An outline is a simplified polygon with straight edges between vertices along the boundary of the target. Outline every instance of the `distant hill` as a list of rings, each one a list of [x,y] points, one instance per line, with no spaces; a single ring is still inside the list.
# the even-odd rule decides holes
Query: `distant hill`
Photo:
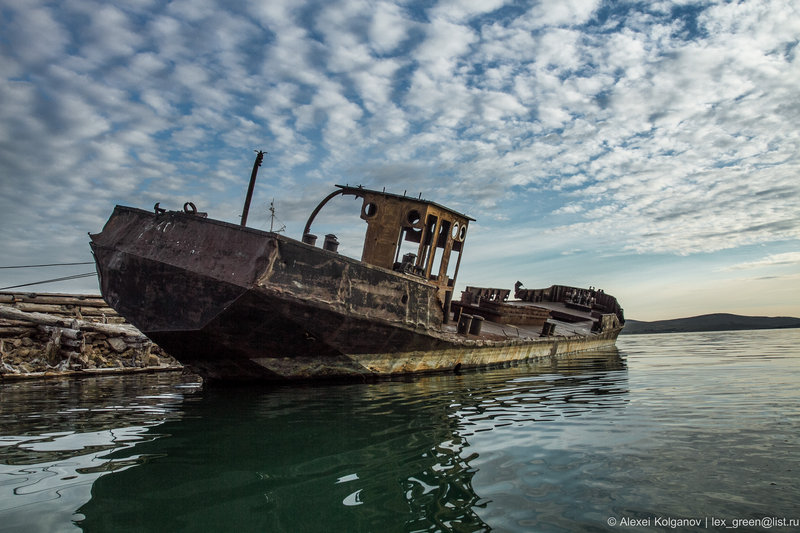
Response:
[[[800,318],[788,317],[775,317],[743,316],[731,314],[719,313],[692,317],[648,322],[644,321],[626,320],[622,334],[672,333],[677,332],[693,332],[765,329],[800,328]]]

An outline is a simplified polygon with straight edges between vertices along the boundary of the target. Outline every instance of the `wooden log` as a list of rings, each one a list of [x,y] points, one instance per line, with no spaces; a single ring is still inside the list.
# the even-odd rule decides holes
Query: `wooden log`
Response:
[[[22,302],[14,304],[14,308],[27,312],[33,312],[53,314],[57,315],[74,314],[73,310],[60,305],[33,303]]]
[[[46,304],[38,302],[18,302],[13,304],[13,307],[26,312],[38,312],[64,316],[78,316],[103,317],[109,318],[114,317],[119,317],[115,310],[109,307],[105,303],[101,306],[84,307],[71,304],[58,305],[53,303],[51,304]]]
[[[30,327],[30,321],[11,320],[0,318],[0,326],[19,326]]]
[[[123,317],[115,315],[116,316],[97,317],[93,317],[92,322],[101,322],[111,324],[127,324],[127,321]]]
[[[36,324],[64,327],[68,328],[94,331],[113,336],[125,336],[146,338],[141,332],[131,325],[127,324],[106,324],[69,318],[65,318],[48,314],[36,312],[25,312],[15,308],[4,305],[0,305],[0,318],[25,321]]]
[[[0,326],[0,336],[4,337],[13,336],[27,336],[36,333],[37,329],[35,326]]]
[[[74,340],[81,340],[83,337],[83,332],[77,329],[54,327],[56,326],[39,325],[38,327],[42,330],[49,334],[53,333],[55,329],[60,329],[62,337]]]
[[[12,303],[17,302],[60,305],[67,305],[93,307],[108,307],[108,304],[98,295],[47,294],[25,293],[0,293],[0,303]]]
[[[38,302],[33,303],[29,302],[21,302],[13,305],[14,308],[29,312],[40,312],[61,315],[74,315],[77,313],[88,316],[119,316],[111,307],[103,306],[86,307],[69,304],[60,305],[52,304],[42,304]]]
[[[104,315],[109,316],[119,316],[116,311],[109,307],[84,307],[82,306],[78,308],[81,314],[85,316],[100,316]]]

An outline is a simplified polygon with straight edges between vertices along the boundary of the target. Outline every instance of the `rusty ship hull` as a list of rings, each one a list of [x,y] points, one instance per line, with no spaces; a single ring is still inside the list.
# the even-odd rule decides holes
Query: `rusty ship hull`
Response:
[[[480,333],[461,332],[451,313],[450,294],[442,301],[443,288],[452,292],[453,280],[441,287],[420,276],[364,262],[275,233],[248,228],[179,211],[161,212],[117,206],[101,233],[90,236],[104,299],[119,313],[176,359],[210,380],[262,380],[371,379],[418,372],[447,371],[504,364],[613,346],[622,326],[613,311],[605,314],[567,310],[561,301],[546,302],[552,308],[551,321],[561,326],[546,336],[540,332],[541,323],[513,326],[488,316]],[[466,302],[452,305],[457,314],[480,316],[480,306]]]

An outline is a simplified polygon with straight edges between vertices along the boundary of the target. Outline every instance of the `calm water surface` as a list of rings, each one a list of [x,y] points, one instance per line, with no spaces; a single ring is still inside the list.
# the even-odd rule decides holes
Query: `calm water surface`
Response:
[[[734,520],[759,518],[800,519],[800,330],[621,336],[617,349],[544,364],[382,383],[290,388],[230,388],[202,390],[189,375],[168,374],[0,384],[0,531],[257,531],[268,532],[341,531],[728,531]],[[774,526],[772,531],[797,531],[800,527]],[[699,520],[694,527],[669,520]],[[751,524],[740,531],[767,531]]]

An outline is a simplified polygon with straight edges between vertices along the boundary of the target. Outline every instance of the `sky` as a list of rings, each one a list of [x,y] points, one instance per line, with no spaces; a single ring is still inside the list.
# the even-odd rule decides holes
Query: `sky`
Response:
[[[457,285],[511,288],[518,279],[529,289],[559,284],[599,287],[618,298],[629,319],[653,320],[722,312],[767,316],[800,316],[800,4],[793,0],[687,1],[322,0],[200,0],[104,2],[89,0],[0,0],[0,267],[92,261],[87,234],[99,232],[116,204],[179,209],[189,200],[212,217],[238,224],[256,149],[266,151],[248,221],[251,227],[270,229],[269,203],[274,199],[276,226],[298,240],[312,208],[339,183],[418,195],[472,216]],[[341,197],[324,208],[313,228],[315,234],[337,233],[343,254],[359,256],[365,227],[354,199]],[[0,288],[92,272],[92,264],[43,268],[0,268]],[[13,289],[21,291],[98,293],[96,277]]]

